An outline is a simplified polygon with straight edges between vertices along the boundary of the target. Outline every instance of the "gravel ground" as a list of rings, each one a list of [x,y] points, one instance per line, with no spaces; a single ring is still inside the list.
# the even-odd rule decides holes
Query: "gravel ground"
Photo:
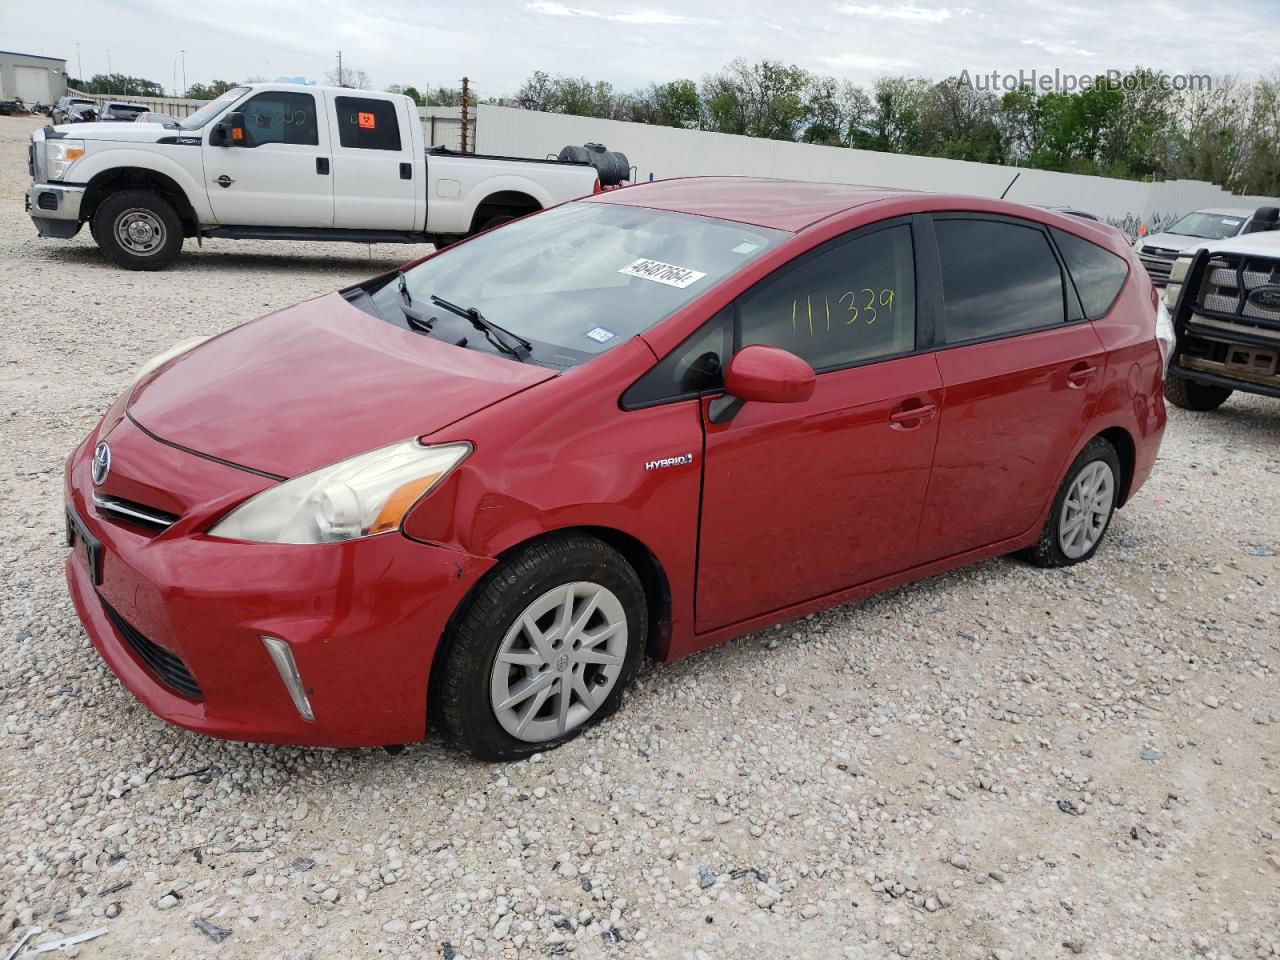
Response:
[[[85,640],[63,585],[61,462],[144,360],[185,336],[214,332],[395,265],[414,249],[214,241],[159,276],[112,269],[83,234],[72,241],[37,240],[21,205],[30,119],[0,118],[0,323],[0,644],[0,955],[33,923],[49,937],[107,927],[105,936],[77,947],[80,957],[494,957],[1055,958],[1273,957],[1280,953],[1280,598],[1280,403],[1239,396],[1214,415],[1173,412],[1160,463],[1090,564],[1046,572],[1010,559],[992,561],[644,671],[621,713],[563,749],[511,765],[480,765],[432,742],[388,752],[310,750],[225,743],[182,731],[153,718],[120,687]]]

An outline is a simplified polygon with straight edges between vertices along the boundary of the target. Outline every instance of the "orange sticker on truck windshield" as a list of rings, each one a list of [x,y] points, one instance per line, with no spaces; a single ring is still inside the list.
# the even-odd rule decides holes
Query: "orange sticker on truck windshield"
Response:
[[[370,112],[358,112],[358,126],[365,129],[375,129],[375,115]]]

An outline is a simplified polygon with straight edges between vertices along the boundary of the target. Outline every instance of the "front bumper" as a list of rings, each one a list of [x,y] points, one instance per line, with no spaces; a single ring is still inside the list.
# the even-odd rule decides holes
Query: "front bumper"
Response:
[[[227,739],[320,746],[372,746],[421,740],[426,732],[428,675],[438,640],[458,603],[494,561],[414,541],[395,532],[348,543],[311,546],[238,543],[206,537],[182,520],[161,534],[102,514],[94,504],[90,465],[97,430],[67,459],[66,502],[101,549],[97,577],[80,549],[71,551],[65,566],[75,608],[93,645],[126,688],[156,715],[181,727]],[[151,454],[161,463],[182,456],[187,477],[206,475],[214,490],[232,468],[171,449],[130,428],[127,420],[110,432],[114,465]],[[303,719],[263,641],[264,635],[284,640],[292,653],[315,719]],[[195,684],[196,694],[157,664],[156,656],[177,658]]]
[[[33,183],[28,188],[24,197],[25,209],[32,219],[41,237],[70,238],[77,233],[81,225],[80,212],[86,188],[82,186],[71,186],[54,183]]]

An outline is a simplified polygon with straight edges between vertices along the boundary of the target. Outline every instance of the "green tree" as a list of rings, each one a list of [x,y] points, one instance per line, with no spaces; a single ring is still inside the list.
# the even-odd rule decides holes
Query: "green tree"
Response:
[[[159,97],[164,94],[160,85],[144,78],[113,73],[111,74],[97,74],[88,80],[68,77],[68,85],[72,88],[86,93],[99,94],[111,94],[123,96],[138,96]]]
[[[233,88],[236,84],[222,80],[215,80],[208,84],[197,83],[190,86],[184,94],[185,98],[204,100],[212,100]]]

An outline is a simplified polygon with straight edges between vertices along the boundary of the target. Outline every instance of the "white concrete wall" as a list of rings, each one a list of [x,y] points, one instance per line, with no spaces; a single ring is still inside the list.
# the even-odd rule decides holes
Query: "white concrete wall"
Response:
[[[1276,198],[1235,196],[1213,185],[1196,181],[1139,182],[925,157],[920,157],[795,143],[479,105],[476,152],[540,157],[558,152],[564,145],[596,142],[625,153],[640,179],[708,175],[738,175],[849,183],[998,197],[1017,173],[1021,173],[1007,197],[1014,201],[1073,205],[1121,225],[1143,222],[1155,226],[1197,208],[1216,206],[1254,208],[1260,205],[1280,205]]]

